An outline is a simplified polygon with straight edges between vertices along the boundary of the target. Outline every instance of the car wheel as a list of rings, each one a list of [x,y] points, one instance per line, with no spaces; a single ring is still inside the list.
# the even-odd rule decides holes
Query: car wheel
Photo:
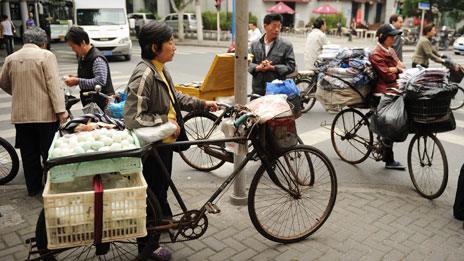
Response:
[[[460,52],[453,52],[457,55],[460,55]]]
[[[131,59],[131,55],[124,55],[124,57],[126,61],[130,61]]]

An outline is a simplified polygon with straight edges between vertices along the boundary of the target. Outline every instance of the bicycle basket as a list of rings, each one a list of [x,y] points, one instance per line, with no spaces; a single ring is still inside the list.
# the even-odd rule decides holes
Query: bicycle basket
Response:
[[[450,112],[450,107],[451,97],[442,97],[444,98],[424,99],[417,99],[407,100],[406,105],[406,109],[408,114],[408,118],[415,122],[419,122],[423,123],[432,122],[445,116]]]
[[[287,148],[293,147],[298,144],[298,139],[295,121],[295,117],[282,117],[280,118],[275,118],[268,121],[264,124],[265,132],[265,137],[266,147],[275,151],[281,151]]]

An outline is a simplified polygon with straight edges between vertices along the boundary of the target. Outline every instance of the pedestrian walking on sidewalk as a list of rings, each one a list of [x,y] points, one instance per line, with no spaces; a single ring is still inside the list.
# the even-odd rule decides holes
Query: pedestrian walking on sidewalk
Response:
[[[3,38],[7,55],[11,55],[14,51],[13,46],[13,40],[15,30],[16,30],[14,25],[7,15],[2,15],[1,23]]]
[[[26,29],[30,29],[36,26],[35,22],[33,18],[34,17],[32,12],[29,12],[28,17],[28,19],[26,21]]]
[[[269,14],[265,16],[263,21],[265,33],[259,40],[252,43],[250,49],[250,53],[253,54],[253,59],[249,66],[248,71],[253,77],[252,82],[252,93],[264,96],[266,91],[266,83],[278,79],[283,80],[289,74],[295,71],[295,58],[292,44],[279,36],[282,26],[283,17],[279,14]]]
[[[94,91],[96,85],[100,85],[102,87],[101,92],[107,95],[113,95],[114,93],[110,70],[107,59],[92,45],[91,46],[88,34],[80,27],[73,26],[69,30],[65,37],[65,41],[72,49],[78,57],[78,67],[77,76],[71,75],[65,79],[65,84],[70,87],[76,86],[80,87],[82,105],[85,106],[93,101],[97,104],[102,111],[105,111],[107,103],[105,98],[96,94],[91,97],[82,95],[83,92]]]
[[[403,17],[397,14],[392,14],[389,19],[391,27],[396,30],[401,31],[403,24]],[[403,46],[402,35],[399,35],[395,37],[395,42],[392,47],[395,51],[400,61],[403,61],[403,54],[402,56],[403,51],[402,50]]]
[[[306,41],[304,53],[305,67],[306,70],[315,70],[316,68],[315,63],[322,51],[324,45],[328,44],[327,37],[325,33],[327,28],[324,20],[318,17],[313,24],[313,29],[308,35]]]
[[[127,91],[127,97],[124,109],[124,119],[126,127],[130,129],[153,127],[170,121],[177,126],[176,132],[170,137],[164,138],[163,143],[171,143],[182,137],[181,132],[186,137],[181,110],[202,110],[206,109],[217,110],[217,104],[213,101],[205,101],[176,92],[172,79],[166,68],[165,63],[172,61],[176,50],[172,28],[164,23],[155,21],[143,25],[139,33],[139,42],[141,49],[141,56],[143,60],[138,64],[129,80]],[[162,167],[153,155],[148,155],[143,161],[143,173],[149,188],[156,196],[160,204],[163,216],[162,218],[166,220],[172,219],[173,214],[168,201],[167,194],[169,187],[169,179],[160,171]],[[173,147],[156,148],[169,174],[172,173]],[[171,253],[157,243],[152,257],[156,260],[170,260]],[[148,238],[138,238],[139,249],[143,249],[142,245],[146,244]]]
[[[64,122],[68,117],[65,107],[63,91],[60,87],[58,66],[56,56],[49,51],[44,49],[47,42],[46,33],[41,29],[36,27],[25,31],[23,38],[24,46],[19,50],[6,58],[0,77],[0,88],[12,96],[12,105],[11,120],[16,129],[16,148],[20,149],[27,189],[29,196],[34,196],[40,193],[42,189],[42,178],[43,174],[42,163],[47,160],[49,149],[60,122]]]
[[[414,68],[418,65],[428,69],[429,63],[429,59],[441,64],[445,64],[447,56],[440,54],[432,44],[431,42],[432,38],[436,36],[436,28],[434,24],[429,24],[423,28],[423,35],[420,39],[416,47],[412,60],[412,67]]]

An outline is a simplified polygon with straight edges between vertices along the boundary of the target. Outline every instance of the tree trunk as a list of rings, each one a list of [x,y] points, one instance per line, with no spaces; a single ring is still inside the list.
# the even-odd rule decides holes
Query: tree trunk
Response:
[[[203,41],[203,31],[202,18],[201,1],[202,0],[196,0],[196,10],[197,28],[197,40],[199,41]]]

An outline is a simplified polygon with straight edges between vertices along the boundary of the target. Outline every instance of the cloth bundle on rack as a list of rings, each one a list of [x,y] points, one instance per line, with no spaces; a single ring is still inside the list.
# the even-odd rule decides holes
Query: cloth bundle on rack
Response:
[[[321,59],[319,65],[318,86],[316,93],[316,97],[328,111],[335,108],[333,106],[340,107],[363,103],[365,97],[370,91],[370,84],[376,77],[375,73],[368,59],[370,52],[366,49],[355,48],[351,49],[345,48],[341,48],[333,58],[329,59]]]

